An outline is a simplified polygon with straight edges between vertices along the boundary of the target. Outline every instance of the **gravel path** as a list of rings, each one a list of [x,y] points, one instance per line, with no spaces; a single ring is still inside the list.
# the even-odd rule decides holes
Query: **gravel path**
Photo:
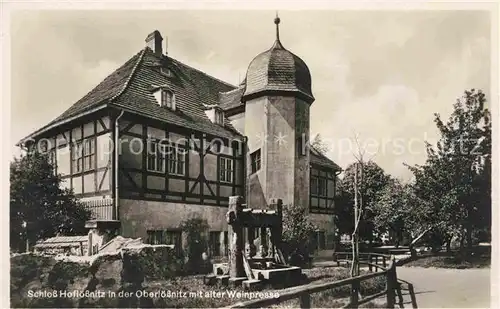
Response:
[[[397,267],[397,277],[410,282],[414,285],[418,308],[490,308],[490,268],[474,269],[462,269],[464,270],[452,269],[422,268],[417,267]],[[411,304],[407,303],[404,308],[411,308]],[[409,301],[409,296],[404,296],[405,302]]]

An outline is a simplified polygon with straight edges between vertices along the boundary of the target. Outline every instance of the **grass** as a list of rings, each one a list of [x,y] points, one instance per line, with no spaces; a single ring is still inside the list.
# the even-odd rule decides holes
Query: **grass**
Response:
[[[152,281],[147,283],[145,290],[149,292],[170,291],[171,297],[153,297],[151,307],[193,308],[194,307],[222,307],[251,299],[255,299],[264,296],[257,293],[249,294],[241,294],[239,298],[229,293],[234,292],[244,292],[239,288],[235,290],[224,287],[210,286],[203,285],[203,275],[192,276],[178,277],[168,281]],[[311,298],[311,305],[314,307],[323,307],[330,308],[333,306],[337,306],[341,307],[347,303],[350,290],[350,286],[345,286],[339,288],[313,294]],[[302,270],[308,276],[304,284],[313,283],[331,282],[347,278],[350,276],[348,269],[340,268],[313,268]],[[367,295],[374,294],[381,291],[385,288],[385,279],[381,277],[376,277],[361,283],[361,295]],[[279,308],[288,307],[299,307],[299,300],[292,300],[278,305]],[[280,290],[271,288],[260,291],[268,295],[279,294]],[[384,305],[373,301],[364,305],[365,307],[378,308]],[[200,293],[205,296],[189,297],[189,292]],[[213,294],[220,291],[220,295],[207,295],[211,292]],[[173,292],[177,292],[177,295],[173,295]],[[185,292],[185,294],[178,292]]]
[[[414,257],[403,265],[410,267],[437,268],[462,269],[479,268],[489,268],[491,264],[491,258],[489,254],[474,254],[467,259],[465,259],[455,252],[449,253],[442,252],[438,253]]]

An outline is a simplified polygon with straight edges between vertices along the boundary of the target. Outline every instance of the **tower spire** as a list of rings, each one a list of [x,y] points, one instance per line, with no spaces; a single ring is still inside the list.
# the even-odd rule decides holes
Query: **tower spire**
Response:
[[[278,11],[276,11],[276,16],[274,20],[274,22],[276,26],[276,41],[278,42],[280,41],[279,34],[279,29],[280,19],[278,15]]]

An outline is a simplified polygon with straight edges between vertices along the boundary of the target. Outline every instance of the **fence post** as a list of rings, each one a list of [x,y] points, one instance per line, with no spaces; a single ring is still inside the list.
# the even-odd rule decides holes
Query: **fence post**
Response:
[[[304,293],[300,295],[300,308],[311,308],[311,295],[308,293]]]
[[[404,308],[404,301],[403,297],[400,283],[399,283],[396,278],[395,283],[396,281],[396,289],[399,302],[399,304],[398,302],[400,308]]]
[[[229,267],[229,275],[233,278],[245,276],[245,272],[243,258],[244,243],[243,236],[243,228],[239,222],[243,208],[241,201],[242,201],[242,196],[231,196],[229,199],[228,211],[226,215],[226,219],[228,224],[228,234],[231,238],[230,248]]]
[[[369,252],[368,257],[368,261],[369,271],[372,272],[372,264],[371,266],[372,262],[372,256]]]
[[[418,308],[417,305],[414,289],[413,284],[408,284],[408,290],[411,298],[412,306],[413,309],[417,309]]]
[[[390,262],[390,265],[387,271],[386,276],[387,301],[387,305],[386,303],[387,308],[394,308],[395,304],[395,297],[396,297],[395,293],[397,281],[395,270],[396,265],[395,264],[394,258],[392,258]],[[385,259],[384,257],[384,261],[385,263]]]
[[[383,267],[386,268],[386,256],[382,256],[383,262]]]
[[[397,273],[395,257],[393,255],[392,257],[391,264],[393,271],[392,273],[395,290],[397,293],[400,308],[403,308],[404,302],[403,296],[402,294],[401,285],[397,278]]]
[[[350,300],[350,304],[349,308],[358,308],[358,298],[360,286],[360,281],[358,280],[356,280],[352,282],[351,287]]]

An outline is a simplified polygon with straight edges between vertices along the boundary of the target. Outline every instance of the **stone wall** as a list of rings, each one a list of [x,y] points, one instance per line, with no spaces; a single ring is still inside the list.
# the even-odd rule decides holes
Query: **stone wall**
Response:
[[[182,222],[188,219],[196,217],[206,219],[209,226],[209,231],[221,232],[219,240],[221,245],[220,251],[224,252],[225,248],[224,243],[224,232],[227,232],[227,226],[226,217],[227,207],[188,204],[164,202],[124,199],[120,199],[120,217],[122,224],[121,233],[122,237],[141,238],[146,244],[148,237],[147,230],[174,230],[179,229]],[[311,220],[321,231],[325,231],[325,235],[327,240],[326,247],[331,249],[333,241],[328,241],[333,238],[327,235],[333,235],[334,230],[333,219],[333,215],[317,214],[310,213]],[[182,245],[185,250],[187,243],[187,239],[183,237]]]
[[[325,235],[326,249],[332,249],[333,247],[334,226],[333,215],[319,214],[309,213],[311,214],[309,214],[311,222],[321,231],[325,231]]]
[[[146,298],[137,299],[135,292],[142,289],[147,281],[169,279],[182,272],[182,262],[177,260],[172,246],[158,246],[142,245],[140,246],[123,248],[117,252],[99,255],[95,257],[82,257],[80,262],[62,260],[31,254],[18,255],[11,258],[11,307],[125,307],[151,307],[152,303],[150,299]],[[69,298],[67,293],[78,293]],[[122,296],[127,292],[131,293],[129,297]]]
[[[179,229],[181,223],[189,219],[197,217],[206,219],[211,231],[227,231],[227,223],[225,219],[227,207],[177,203],[124,199],[120,199],[120,218],[122,223],[121,234],[124,237],[141,238],[147,242],[147,230],[156,230]]]

